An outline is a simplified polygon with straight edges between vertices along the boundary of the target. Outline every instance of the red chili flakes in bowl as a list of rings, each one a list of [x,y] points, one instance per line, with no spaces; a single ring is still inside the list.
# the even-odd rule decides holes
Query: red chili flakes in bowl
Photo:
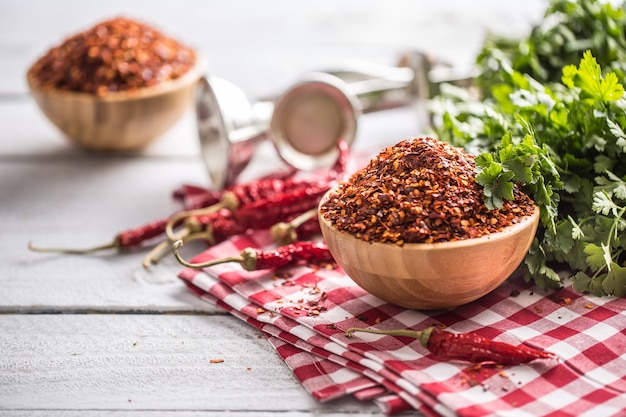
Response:
[[[102,95],[112,92],[133,90],[153,86],[162,82],[179,78],[194,66],[196,58],[195,51],[147,25],[125,18],[119,17],[99,23],[91,28],[68,38],[61,44],[52,48],[29,69],[29,76],[39,88],[81,92]]]
[[[407,139],[383,150],[363,169],[354,174],[334,191],[320,208],[321,214],[336,227],[366,241],[391,242],[396,244],[445,242],[478,237],[497,232],[534,212],[534,204],[531,199],[516,188],[514,201],[505,201],[501,209],[488,210],[484,203],[483,187],[475,181],[476,169],[473,156],[460,149],[432,138]]]

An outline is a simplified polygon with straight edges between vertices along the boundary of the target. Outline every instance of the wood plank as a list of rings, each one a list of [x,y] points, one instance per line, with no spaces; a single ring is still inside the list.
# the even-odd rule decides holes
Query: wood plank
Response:
[[[148,273],[139,266],[147,250],[117,256],[112,251],[90,256],[38,254],[27,251],[28,241],[40,246],[89,247],[110,242],[116,233],[168,215],[180,208],[170,197],[173,190],[184,184],[209,185],[204,166],[198,157],[104,156],[50,148],[42,150],[38,156],[35,150],[17,158],[6,155],[0,159],[0,195],[5,196],[0,208],[3,230],[0,240],[0,251],[5,254],[6,261],[0,264],[0,309],[4,311],[24,311],[29,308],[38,311],[84,311],[88,309],[107,309],[119,311],[125,307],[147,311],[171,311],[204,310],[174,277],[181,267],[170,258]],[[417,121],[412,109],[399,110],[367,115],[362,119],[354,151],[364,159],[386,146],[412,135],[417,130]],[[273,149],[268,143],[259,150],[242,180],[248,180],[281,164]]]
[[[402,51],[416,48],[435,53],[455,62],[471,61],[487,29],[512,35],[523,33],[528,29],[528,23],[539,18],[545,8],[545,0],[524,1],[481,0],[469,3],[463,0],[448,0],[444,2],[417,2],[409,0],[397,0],[390,4],[369,0],[345,0],[339,5],[331,0],[308,0],[294,4],[287,0],[275,0],[258,3],[242,0],[220,3],[181,0],[174,3],[133,1],[81,2],[67,0],[51,2],[27,1],[0,3],[0,50],[3,56],[3,64],[0,68],[0,92],[4,94],[25,94],[27,90],[24,75],[28,67],[50,47],[61,42],[65,37],[87,28],[100,20],[119,15],[125,15],[151,23],[167,33],[195,46],[207,56],[210,72],[230,79],[254,97],[272,94],[281,86],[304,71],[323,68],[343,59],[363,59],[385,64],[394,64]]]
[[[337,413],[358,413],[381,415],[374,405],[353,400],[322,404],[316,401],[305,392],[260,333],[232,317],[123,315],[0,315],[0,408],[0,414],[38,411],[73,412],[89,410],[95,415],[113,411],[186,411],[190,412],[203,411],[214,413],[252,411],[252,415],[266,415],[271,412],[319,413],[323,415]],[[223,363],[210,363],[210,359],[224,359]]]
[[[0,250],[3,254],[0,275],[0,416],[206,416],[265,417],[279,413],[296,417],[310,416],[383,415],[374,405],[348,399],[322,404],[310,398],[259,332],[197,299],[175,277],[180,267],[170,258],[150,274],[139,267],[143,253],[68,256],[33,254],[25,248],[30,239],[41,245],[87,246],[107,242],[117,232],[169,214],[178,207],[169,197],[172,190],[184,183],[209,185],[199,153],[193,111],[189,111],[178,124],[145,151],[132,155],[95,155],[70,146],[44,117],[27,94],[24,74],[33,61],[61,39],[102,19],[121,14],[144,20],[197,47],[207,58],[208,72],[229,79],[252,97],[275,96],[306,71],[330,67],[350,58],[394,66],[400,53],[408,49],[423,49],[455,63],[470,63],[487,29],[512,35],[524,33],[543,12],[545,0],[521,2],[496,0],[427,2],[405,0],[383,3],[372,0],[306,0],[296,3],[285,0],[271,0],[261,3],[242,0],[227,2],[115,0],[100,2],[22,0],[0,2],[0,124],[3,138],[0,142]],[[403,138],[423,133],[412,108],[362,117],[354,150],[361,159]],[[269,143],[262,146],[243,179],[249,179],[281,163]],[[224,363],[210,364],[213,358],[224,358]]]
[[[124,154],[88,152],[72,145],[45,117],[38,109],[33,99],[27,97],[0,101],[0,124],[3,134],[12,139],[0,141],[0,163],[27,160],[48,161],[55,160],[80,162],[98,161],[102,159],[116,160],[118,157],[129,162],[140,158],[182,158],[198,167],[199,179],[205,185],[209,184],[200,155],[200,150],[194,109],[191,106],[178,123],[144,150],[139,152]],[[357,152],[373,152],[384,146],[392,144],[405,137],[423,133],[424,127],[419,125],[418,111],[423,111],[423,108],[401,108],[363,115],[358,122],[356,139],[353,148]],[[257,174],[259,170],[267,169],[268,161],[275,167],[281,163],[268,139],[259,149],[246,173],[251,177]],[[175,178],[180,174],[169,172]],[[8,179],[1,178],[0,185]],[[9,179],[17,176],[13,174]]]
[[[147,411],[143,410],[30,410],[26,411],[18,410],[3,411],[2,416],[5,417],[119,417],[173,417],[224,417],[225,415],[229,417],[276,417],[278,413],[286,414],[290,417],[309,417],[313,416],[332,417],[336,417],[357,416],[361,417],[372,416],[380,416],[381,414],[376,410],[359,409],[358,411],[338,412],[331,410],[317,410],[301,411],[288,410],[287,412],[281,411],[259,411],[255,410],[237,411],[230,410],[224,411],[189,411],[169,410],[165,411],[157,410],[151,410]],[[421,415],[411,412],[406,412],[394,415],[399,417],[406,416],[418,417]],[[344,400],[338,400],[334,405],[340,404]]]
[[[0,266],[0,281],[5,287],[0,294],[0,305],[9,310],[20,307],[34,306],[45,309],[49,306],[88,308],[110,307],[116,309],[122,306],[137,308],[144,306],[148,309],[197,309],[194,299],[175,278],[180,267],[173,261],[152,273],[145,272],[139,263],[147,251],[118,255],[113,252],[87,256],[44,254],[32,253],[26,249],[30,240],[41,246],[82,247],[93,246],[110,242],[116,233],[168,215],[180,208],[170,197],[173,190],[184,183],[202,183],[202,166],[185,160],[80,158],[73,161],[5,162],[0,165],[0,194],[13,197],[0,204],[0,216],[3,220],[3,230],[0,248],[5,252],[7,261]]]

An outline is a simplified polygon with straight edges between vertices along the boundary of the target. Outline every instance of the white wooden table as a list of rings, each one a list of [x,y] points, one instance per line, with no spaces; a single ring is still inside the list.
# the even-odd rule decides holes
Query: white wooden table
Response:
[[[148,149],[136,155],[95,155],[72,147],[44,117],[28,94],[24,76],[31,62],[67,36],[107,18],[122,15],[146,21],[198,48],[209,60],[209,72],[234,82],[252,97],[274,96],[305,71],[329,67],[349,57],[392,66],[403,51],[418,48],[459,64],[470,63],[487,29],[512,35],[523,34],[543,13],[545,1],[459,0],[440,1],[307,0],[161,1],[118,0],[103,2],[24,0],[0,0],[0,416],[88,416],[111,415],[242,416],[301,415],[380,415],[377,407],[348,399],[322,404],[309,397],[265,340],[256,331],[197,299],[175,277],[180,267],[171,259],[149,273],[139,266],[144,253],[77,256],[38,254],[27,251],[27,243],[81,247],[105,243],[120,231],[169,214],[178,207],[169,196],[181,184],[209,185],[209,181],[200,157],[193,111],[189,111],[181,121]],[[373,113],[360,119],[355,150],[374,153],[384,146],[421,133],[413,109]],[[257,168],[278,159],[270,146],[262,147],[246,175],[253,177]],[[223,363],[211,364],[213,358],[225,359]]]

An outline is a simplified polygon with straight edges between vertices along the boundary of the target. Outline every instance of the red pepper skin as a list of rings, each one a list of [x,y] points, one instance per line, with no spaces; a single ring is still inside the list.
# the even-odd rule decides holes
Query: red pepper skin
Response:
[[[244,233],[246,229],[245,225],[241,224],[228,210],[222,210],[222,211],[203,216],[199,216],[195,219],[200,222],[204,226],[206,230],[210,230],[215,243],[221,242],[233,236]]]
[[[303,224],[296,229],[297,239],[300,240],[308,240],[313,236],[321,234],[321,228],[318,217],[316,216],[308,220]]]
[[[295,264],[299,262],[305,262],[313,264],[321,264],[335,262],[325,242],[311,242],[307,241],[297,242],[281,246],[273,250],[266,251],[252,248],[247,248],[242,251],[239,256],[216,259],[206,262],[200,263],[189,263],[180,256],[179,250],[184,244],[182,240],[177,240],[172,246],[173,254],[180,263],[187,267],[199,269],[230,262],[238,262],[246,271],[251,271],[267,269],[273,269]]]
[[[251,266],[252,270],[278,268],[301,262],[305,262],[317,264],[328,262],[332,262],[333,258],[326,244],[322,242],[316,242],[302,241],[282,246],[269,251],[254,250],[255,264]],[[246,255],[242,253],[242,257],[246,259]]]
[[[350,150],[348,145],[344,140],[340,140],[337,145],[339,150],[339,155],[336,162],[329,170],[325,178],[321,179],[304,180],[293,177],[289,177],[285,179],[266,178],[247,184],[239,186],[235,186],[231,189],[238,196],[241,206],[247,206],[254,211],[256,209],[265,210],[277,204],[283,206],[292,204],[303,198],[315,195],[319,193],[320,198],[332,185],[346,173],[350,155]]]
[[[516,365],[530,362],[536,359],[540,359],[555,358],[553,354],[521,345],[522,346],[515,346],[485,338],[478,335],[469,333],[465,334],[457,334],[440,330],[435,328],[430,334],[426,343],[426,348],[437,357],[443,360],[448,360],[455,359],[468,361],[474,363],[492,362],[502,365]]]
[[[292,216],[302,213],[317,206],[322,197],[328,190],[329,186],[325,184],[308,187],[309,188],[298,189],[287,193],[277,194],[271,197],[240,208],[235,213],[236,217],[243,223],[252,228],[259,229],[267,228],[281,221],[285,221]]]
[[[475,363],[493,363],[501,365],[520,365],[538,359],[547,359],[558,358],[555,354],[525,346],[515,346],[485,338],[476,334],[455,334],[432,327],[421,330],[403,329],[383,330],[364,328],[348,328],[345,333],[348,338],[355,332],[361,332],[401,337],[408,337],[418,339],[423,346],[439,359],[444,360],[460,360]]]
[[[130,229],[120,233],[116,236],[116,242],[118,250],[128,250],[138,246],[142,243],[154,237],[161,235],[165,231],[165,227],[169,220],[167,217],[166,219],[157,220],[136,228]]]

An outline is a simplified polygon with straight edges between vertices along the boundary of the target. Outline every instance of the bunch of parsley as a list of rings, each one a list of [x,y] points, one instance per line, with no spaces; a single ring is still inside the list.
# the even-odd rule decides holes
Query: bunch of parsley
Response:
[[[575,290],[601,296],[626,296],[626,149],[626,101],[619,71],[603,71],[591,50],[586,50],[581,56],[577,65],[566,64],[562,67],[560,81],[538,80],[533,75],[514,69],[511,55],[491,53],[490,60],[497,60],[497,76],[491,73],[489,79],[483,78],[482,87],[489,85],[489,94],[475,98],[467,90],[446,86],[434,101],[435,134],[441,139],[465,148],[476,155],[477,179],[484,187],[485,203],[492,208],[498,208],[504,199],[513,199],[513,183],[519,184],[525,192],[532,196],[541,209],[541,226],[525,261],[528,280],[532,279],[540,289],[552,289],[562,286],[562,277],[557,273],[567,265]]]
[[[489,34],[476,61],[481,70],[482,75],[477,81],[477,85],[482,88],[483,95],[489,95],[491,86],[501,81],[501,62],[506,62],[512,69],[531,76],[541,82],[558,82],[561,78],[561,73],[564,66],[578,64],[585,50],[591,50],[599,63],[605,70],[615,72],[619,79],[623,80],[626,75],[626,15],[624,7],[616,8],[611,2],[595,0],[553,0],[549,3],[542,20],[535,25],[525,39],[515,39]]]

